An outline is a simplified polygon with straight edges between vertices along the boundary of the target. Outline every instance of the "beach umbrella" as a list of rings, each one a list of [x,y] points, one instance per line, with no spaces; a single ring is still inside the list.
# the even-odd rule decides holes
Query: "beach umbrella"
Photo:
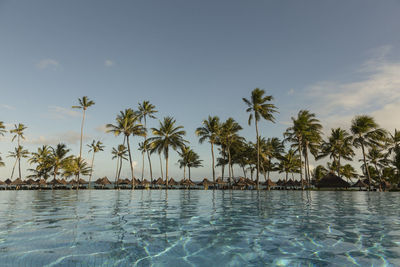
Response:
[[[24,182],[26,183],[24,184],[31,185],[36,184],[36,182],[31,178],[30,178]]]
[[[84,184],[88,184],[88,182],[81,178],[79,180],[79,184],[86,185]]]
[[[216,183],[219,185],[225,185],[228,183],[224,181],[223,182],[222,177],[221,179],[220,177],[216,179]]]
[[[25,183],[20,179],[22,178],[18,178],[12,182],[11,185],[22,185]]]
[[[172,178],[171,177],[168,183],[168,185],[174,186],[172,185],[178,185],[178,183]]]
[[[59,180],[59,183],[63,185],[67,185],[68,183],[65,179],[64,177],[63,179]]]
[[[103,186],[111,184],[111,183],[107,177],[102,177],[104,178],[99,178],[98,181],[97,179],[95,183]]]
[[[356,183],[351,186],[352,187],[366,188],[369,186],[361,180],[359,179]]]
[[[189,186],[193,186],[197,185],[190,180],[188,179],[184,179],[186,180],[181,180],[180,183],[180,185]]]
[[[273,187],[277,185],[277,184],[271,181],[273,180],[269,179],[262,184],[266,186]]]
[[[333,173],[329,173],[319,181],[317,185],[318,188],[346,188],[350,187],[350,184],[338,176]]]
[[[118,182],[119,185],[126,185],[131,183],[128,179],[128,181],[125,179],[119,179]]]
[[[210,181],[206,178],[205,178],[200,182],[197,184],[200,186],[206,186],[213,185],[214,183]]]
[[[0,180],[0,185],[5,185],[6,183],[5,182]]]
[[[9,178],[5,180],[5,183],[8,185],[10,185],[12,182]]]
[[[145,179],[141,182],[139,183],[143,186],[147,186],[151,184],[147,179]]]
[[[165,183],[163,179],[162,178],[158,178],[154,183],[157,185],[164,185]]]

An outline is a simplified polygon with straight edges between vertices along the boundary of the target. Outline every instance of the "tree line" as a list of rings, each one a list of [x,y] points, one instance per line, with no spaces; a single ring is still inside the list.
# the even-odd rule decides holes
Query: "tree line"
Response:
[[[243,128],[233,117],[223,121],[217,116],[208,116],[195,131],[201,145],[206,142],[210,145],[212,180],[216,183],[216,168],[221,168],[222,180],[226,178],[230,186],[234,181],[234,165],[242,169],[242,175],[253,180],[259,189],[260,175],[268,182],[271,172],[278,172],[284,175],[285,183],[296,175],[300,176],[301,185],[303,189],[325,176],[329,171],[349,180],[362,176],[366,178],[370,189],[372,184],[377,183],[380,189],[383,182],[400,183],[400,132],[395,129],[393,134],[379,126],[372,116],[364,115],[354,116],[349,130],[338,128],[331,129],[330,135],[324,139],[320,120],[309,110],[300,110],[296,117],[291,117],[291,124],[283,134],[282,138],[275,137],[265,138],[259,131],[260,121],[275,122],[274,114],[278,112],[278,108],[273,104],[273,96],[267,95],[263,89],[255,88],[249,98],[243,98],[245,110],[249,115],[248,124],[254,123],[256,141],[247,140],[239,134]],[[160,119],[158,127],[148,129],[147,122],[151,119],[156,119],[157,108],[148,101],[144,101],[135,109],[129,108],[119,112],[114,122],[106,125],[107,132],[122,137],[122,143],[112,148],[112,159],[116,160],[115,182],[119,183],[123,162],[129,161],[132,189],[135,185],[133,159],[131,143],[134,138],[143,138],[138,149],[142,157],[141,179],[143,182],[146,156],[151,182],[154,181],[151,154],[158,154],[162,176],[168,188],[169,156],[172,150],[179,154],[178,164],[183,170],[184,179],[191,179],[191,168],[202,167],[202,160],[184,138],[186,134],[183,126],[177,124],[175,118],[168,116]],[[85,96],[78,99],[79,105],[71,107],[82,110],[79,156],[69,155],[70,150],[62,143],[53,146],[43,145],[34,152],[30,152],[23,147],[24,133],[27,128],[23,123],[16,124],[9,132],[16,143],[14,151],[9,151],[8,156],[15,159],[10,178],[14,176],[16,166],[18,165],[18,177],[21,178],[21,159],[28,158],[28,162],[33,168],[28,169],[29,173],[28,178],[46,179],[61,177],[68,178],[73,177],[79,185],[80,176],[89,176],[89,187],[92,177],[95,155],[105,149],[104,143],[96,140],[87,145],[92,155],[90,163],[82,159],[84,127],[86,111],[96,103]],[[354,160],[358,149],[361,153],[361,168],[359,174],[349,162]],[[310,156],[318,161],[324,158],[329,158],[326,166],[318,165],[311,171]],[[0,121],[0,135],[4,135],[7,131],[4,123]],[[0,167],[5,165],[0,156]],[[185,176],[188,169],[188,178]],[[164,176],[163,164],[165,168]]]

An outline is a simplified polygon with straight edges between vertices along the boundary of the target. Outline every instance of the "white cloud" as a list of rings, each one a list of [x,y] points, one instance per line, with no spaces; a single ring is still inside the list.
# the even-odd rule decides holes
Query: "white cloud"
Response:
[[[67,117],[78,117],[82,116],[81,113],[76,110],[66,108],[58,106],[50,106],[48,107],[49,111],[49,115],[50,113],[54,118],[59,119],[63,119]]]
[[[109,67],[113,67],[115,64],[115,62],[109,59],[107,59],[106,61],[105,59],[104,66]]]
[[[102,133],[107,133],[107,129],[106,124],[102,124],[104,125],[100,125],[95,128],[96,131]]]
[[[36,64],[36,68],[41,69],[41,70],[49,68],[53,69],[53,70],[58,68],[60,66],[59,62],[53,59],[47,58],[49,59],[43,59]]]
[[[27,137],[24,143],[38,145],[55,145],[59,143],[74,144],[78,144],[80,140],[80,133],[78,132],[73,131],[69,131],[67,132],[55,134],[51,136],[47,136],[47,137],[42,135],[38,137]],[[85,136],[82,138],[86,141],[90,139],[92,137],[88,136]]]
[[[294,89],[290,89],[287,94],[289,95],[293,95],[295,92],[295,90]]]
[[[11,110],[15,110],[16,108],[13,106],[5,104],[1,104],[0,106],[5,109]]]
[[[326,132],[332,127],[343,127],[347,128],[350,124],[351,120],[355,115],[362,114],[368,114],[374,116],[379,124],[391,131],[395,128],[400,128],[400,123],[397,118],[400,113],[400,62],[389,62],[384,59],[390,48],[384,47],[376,58],[370,59],[355,72],[362,75],[360,79],[350,82],[324,81],[312,85],[308,90],[307,97],[313,105],[313,110],[322,120],[327,127]]]

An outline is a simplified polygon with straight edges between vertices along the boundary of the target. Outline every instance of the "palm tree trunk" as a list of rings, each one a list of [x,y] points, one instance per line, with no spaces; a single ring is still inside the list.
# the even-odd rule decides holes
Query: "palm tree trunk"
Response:
[[[149,163],[150,177],[151,183],[153,180],[152,167],[151,162],[150,153],[146,148],[146,151]],[[144,123],[145,121],[144,126],[147,131],[147,127],[146,124],[147,126],[146,116],[144,116]],[[145,135],[145,144],[147,144],[147,135]]]
[[[127,142],[128,152],[130,165],[132,186],[132,190],[134,189],[135,185],[134,173],[133,168],[131,152],[130,147],[129,137],[128,135],[126,136]]]
[[[188,167],[189,176],[189,180],[191,180],[191,169],[192,168]]]
[[[232,175],[230,165],[231,167],[231,159],[230,148],[228,146],[228,163],[229,179],[229,184],[231,187],[231,183]]]
[[[94,161],[95,156],[95,152],[93,150],[93,155],[92,159],[91,168],[89,179],[89,182],[88,189],[91,189],[91,180],[93,171]]]
[[[162,164],[161,153],[159,153],[160,164],[161,174],[161,178],[164,179],[163,170]]]
[[[259,174],[260,162],[259,158],[260,154],[259,141],[258,124],[255,114],[254,115],[256,130],[257,146],[257,168],[256,183],[257,183],[256,188],[258,191],[259,187]]]
[[[214,153],[213,146],[213,142],[211,142],[211,146],[212,162],[212,167],[213,179],[214,184],[215,182],[215,166]]]
[[[341,177],[340,172],[340,154],[338,157],[338,169],[337,167],[338,176]]]
[[[363,155],[363,159],[364,165],[365,166],[368,179],[369,183],[368,188],[369,191],[371,191],[371,178],[370,174],[366,160],[365,151],[364,144],[365,143],[361,142],[362,151]]]
[[[382,181],[380,173],[376,164],[375,162],[374,165],[376,171],[378,175],[379,181],[379,189],[381,193],[382,190]]]
[[[142,174],[141,179],[143,184],[144,174],[144,153],[142,153]]]
[[[117,166],[116,170],[115,179],[114,186],[117,180],[119,169],[119,157],[117,157]]]
[[[83,108],[83,114],[81,126],[80,144],[80,149],[79,160],[81,159],[82,155],[82,150],[83,136],[83,132],[85,117],[85,108]],[[78,172],[77,179],[78,184],[79,184],[80,172]]]
[[[120,158],[120,162],[118,175],[117,180],[117,187],[119,190],[119,184],[120,176],[122,168],[122,155]]]
[[[243,171],[244,178],[248,178],[246,177],[246,173],[244,165],[240,166],[242,167],[242,171]]]
[[[224,174],[225,164],[222,164],[221,167],[222,171],[221,169],[222,182],[224,178]]]
[[[19,175],[19,178],[21,178],[21,171],[20,160],[20,156],[19,154],[17,158],[18,160]],[[19,134],[17,138],[18,146],[18,151],[20,147],[20,137]],[[23,150],[19,151],[22,152],[22,151]]]
[[[18,159],[17,157],[13,167],[11,175],[11,178],[10,179],[12,180],[15,169]]]
[[[186,165],[184,165],[184,180],[186,180]]]
[[[299,150],[300,162],[300,174],[301,182],[302,190],[304,190],[304,185],[303,181],[302,168],[303,163],[302,162],[302,158],[301,143],[301,139],[299,139],[298,150]]]
[[[168,190],[168,148],[167,148],[165,156],[166,158],[166,187]]]

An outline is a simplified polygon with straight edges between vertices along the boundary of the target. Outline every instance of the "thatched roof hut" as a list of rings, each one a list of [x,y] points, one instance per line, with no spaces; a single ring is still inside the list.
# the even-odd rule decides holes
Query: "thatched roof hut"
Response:
[[[363,181],[359,179],[356,183],[351,186],[352,187],[366,188],[369,186],[363,182]]]
[[[317,185],[317,187],[322,188],[346,188],[350,187],[350,184],[338,176],[332,173],[328,173],[326,176],[321,179]]]

